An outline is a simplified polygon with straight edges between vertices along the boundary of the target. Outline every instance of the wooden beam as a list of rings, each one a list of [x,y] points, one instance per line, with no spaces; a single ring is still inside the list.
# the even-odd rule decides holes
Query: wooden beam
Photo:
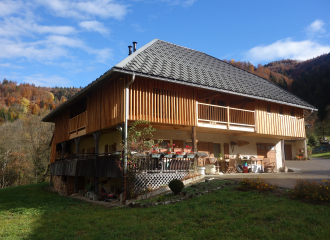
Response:
[[[242,99],[231,101],[229,103],[230,106],[232,106],[240,104],[244,104],[244,107],[246,103],[250,102],[254,102],[254,99],[248,98],[242,98]]]
[[[62,142],[61,143],[62,150],[61,155],[61,159],[65,159],[64,158],[65,153],[66,141]]]
[[[99,152],[99,140],[101,135],[101,131],[95,131],[97,132],[93,132],[94,140],[95,138],[95,154],[98,154]]]
[[[204,94],[199,96],[198,101],[208,98],[208,99],[212,98],[213,99],[215,97],[220,96],[220,93],[217,93],[210,95],[210,93],[206,93]]]
[[[76,148],[76,156],[78,159],[79,155],[79,151],[80,151],[79,147],[81,139],[82,138],[78,137],[73,140],[75,140]]]

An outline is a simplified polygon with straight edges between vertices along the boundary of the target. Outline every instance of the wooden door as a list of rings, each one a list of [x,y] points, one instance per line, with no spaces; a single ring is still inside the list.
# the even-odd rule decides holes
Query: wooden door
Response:
[[[219,143],[215,143],[213,144],[214,152],[214,157],[217,158],[218,158],[218,154],[221,153],[221,145]]]
[[[197,146],[198,152],[206,152],[204,153],[209,154],[209,143],[207,142],[198,142]]]
[[[257,153],[258,157],[267,158],[267,147],[265,143],[259,143],[261,144],[257,144]]]
[[[286,160],[292,160],[292,146],[290,145],[284,145],[285,157]]]

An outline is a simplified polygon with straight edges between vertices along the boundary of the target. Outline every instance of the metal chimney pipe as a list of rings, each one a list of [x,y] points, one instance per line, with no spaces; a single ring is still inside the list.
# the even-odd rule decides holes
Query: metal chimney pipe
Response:
[[[129,54],[127,55],[131,55],[132,53],[132,46],[128,46],[129,50]]]
[[[133,52],[137,51],[136,50],[136,46],[137,42],[133,42]]]

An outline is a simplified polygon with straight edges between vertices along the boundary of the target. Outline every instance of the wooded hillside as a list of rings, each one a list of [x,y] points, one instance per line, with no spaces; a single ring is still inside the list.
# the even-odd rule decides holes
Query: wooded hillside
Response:
[[[52,88],[40,87],[36,87],[35,85],[26,83],[21,84],[5,79],[0,83],[0,125],[7,121],[11,122],[17,119],[22,118],[25,113],[29,112],[37,116],[40,112],[40,110],[52,110],[54,109],[81,90],[80,88],[62,88],[56,87]]]

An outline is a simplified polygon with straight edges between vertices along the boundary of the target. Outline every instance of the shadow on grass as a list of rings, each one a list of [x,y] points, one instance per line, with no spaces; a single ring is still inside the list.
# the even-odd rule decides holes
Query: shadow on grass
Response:
[[[272,239],[276,238],[293,239],[319,238],[326,239],[330,234],[327,222],[330,214],[330,208],[325,206],[317,206],[293,201],[286,198],[252,192],[239,192],[230,187],[172,205],[168,205],[139,209],[120,208],[116,209],[109,209],[61,196],[43,189],[48,184],[36,184],[14,188],[0,190],[0,217],[5,226],[0,226],[0,238],[19,239],[194,239],[198,238],[205,239]]]

